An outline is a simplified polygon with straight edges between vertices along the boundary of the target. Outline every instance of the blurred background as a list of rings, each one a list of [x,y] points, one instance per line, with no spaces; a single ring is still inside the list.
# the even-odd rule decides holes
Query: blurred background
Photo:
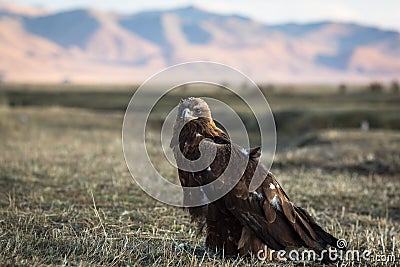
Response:
[[[269,102],[274,112],[279,133],[278,147],[296,144],[303,135],[314,130],[331,128],[384,129],[399,129],[400,125],[398,118],[399,104],[400,54],[400,23],[397,18],[398,2],[386,1],[384,5],[371,1],[340,1],[321,3],[315,0],[273,2],[269,1],[255,1],[250,6],[241,1],[166,1],[162,3],[151,1],[130,3],[101,1],[49,1],[20,0],[0,2],[0,55],[0,102],[7,106],[62,106],[124,112],[134,90],[150,76],[171,65],[194,60],[208,60],[226,64],[241,71],[257,83]],[[157,126],[162,124],[163,107],[170,108],[182,97],[190,95],[209,96],[226,100],[235,97],[220,89],[211,90],[201,87],[181,86],[160,103]],[[221,85],[238,87],[244,95],[250,91],[248,81],[244,80],[234,85],[221,79]],[[240,114],[251,132],[258,127],[243,107]],[[144,100],[143,105],[151,105]]]
[[[151,1],[130,3],[101,1],[52,1],[18,0],[1,2],[0,8],[1,54],[0,68],[1,78],[4,82],[79,83],[139,83],[161,69],[174,64],[194,60],[209,60],[227,64],[244,72],[257,82],[337,84],[341,82],[350,83],[367,83],[372,81],[389,82],[400,77],[400,45],[398,13],[398,2],[386,0],[384,5],[371,1],[331,1],[324,3],[315,0],[291,1],[255,1],[250,5],[240,1],[166,1],[162,3]]]
[[[202,264],[204,259],[175,254],[173,244],[182,242],[202,246],[202,239],[197,237],[185,211],[158,203],[143,193],[133,182],[124,162],[121,144],[121,130],[124,112],[136,88],[150,76],[171,65],[193,60],[208,60],[227,64],[240,70],[256,82],[271,106],[277,127],[277,151],[272,169],[294,202],[308,209],[327,230],[346,239],[351,248],[363,250],[369,249],[378,254],[399,256],[400,186],[400,22],[398,15],[400,4],[397,0],[379,1],[344,0],[334,1],[303,0],[291,1],[172,0],[166,1],[19,0],[0,2],[0,151],[0,262],[21,265],[47,264],[140,265],[171,264],[185,266]],[[159,132],[166,114],[182,98],[188,96],[203,96],[224,100],[237,111],[249,131],[252,145],[260,144],[258,126],[248,108],[234,95],[216,86],[187,85],[176,88],[156,105],[148,124],[148,153],[163,176],[176,180],[176,171],[160,153]],[[245,81],[234,84],[221,80],[222,85],[239,87],[242,94],[248,93],[249,84]],[[239,260],[219,263],[227,266],[240,264]],[[148,106],[154,104],[145,100],[140,105]]]

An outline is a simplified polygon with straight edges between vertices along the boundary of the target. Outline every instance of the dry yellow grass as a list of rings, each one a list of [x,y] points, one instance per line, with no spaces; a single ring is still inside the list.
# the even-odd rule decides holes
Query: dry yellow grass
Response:
[[[199,266],[223,265],[229,266],[266,264],[256,259],[225,259],[192,255],[183,251],[175,251],[175,245],[183,242],[193,246],[202,246],[203,239],[196,236],[195,228],[183,210],[158,203],[142,192],[133,182],[124,162],[121,145],[121,133],[122,113],[106,112],[92,112],[78,109],[58,108],[0,108],[0,263],[15,265],[67,265]],[[374,255],[395,255],[399,265],[400,249],[400,196],[399,163],[400,133],[391,131],[362,132],[358,131],[332,131],[315,132],[317,142],[298,148],[294,148],[278,154],[272,170],[294,202],[308,209],[322,226],[338,237],[346,239],[351,249],[372,250]],[[393,169],[376,174],[376,166],[369,166],[369,161],[378,162]],[[315,263],[288,262],[279,266],[319,265]],[[371,266],[387,266],[372,259],[360,264]],[[348,262],[350,266],[359,266],[358,262]],[[358,171],[365,167],[370,171]]]

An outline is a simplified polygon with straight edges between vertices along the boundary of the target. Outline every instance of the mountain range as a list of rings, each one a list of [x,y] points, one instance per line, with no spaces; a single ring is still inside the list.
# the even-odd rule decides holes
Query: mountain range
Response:
[[[0,2],[0,78],[6,82],[61,82],[92,83],[127,83],[140,82],[164,68],[178,63],[195,60],[208,60],[223,63],[239,69],[256,81],[263,82],[296,83],[312,83],[364,82],[375,80],[390,80],[400,78],[400,32],[352,23],[341,23],[329,21],[302,24],[294,23],[267,25],[242,16],[216,14],[192,6],[170,10],[158,10],[142,12],[134,14],[119,14],[90,9],[81,9],[57,12],[16,5],[8,2]]]

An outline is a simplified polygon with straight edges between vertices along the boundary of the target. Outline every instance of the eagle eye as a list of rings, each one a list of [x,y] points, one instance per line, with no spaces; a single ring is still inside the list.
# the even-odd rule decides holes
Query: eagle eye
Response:
[[[194,110],[195,114],[199,115],[200,113],[201,115],[201,109],[199,108],[195,108]]]

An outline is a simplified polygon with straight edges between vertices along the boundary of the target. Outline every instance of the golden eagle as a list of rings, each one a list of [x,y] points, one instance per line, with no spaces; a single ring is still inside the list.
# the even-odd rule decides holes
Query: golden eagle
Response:
[[[211,116],[211,112],[207,104],[203,99],[191,97],[180,101],[170,146],[173,150],[177,162],[180,182],[183,187],[197,187],[206,185],[218,179],[228,165],[230,158],[237,162],[245,162],[245,169],[238,181],[227,194],[216,200],[204,205],[188,208],[192,219],[199,224],[200,232],[205,226],[206,232],[206,248],[215,251],[223,251],[224,255],[257,255],[261,249],[270,258],[270,248],[276,251],[290,247],[305,247],[311,249],[320,254],[330,246],[337,248],[337,239],[322,229],[309,214],[306,210],[293,204],[273,175],[263,167],[261,169],[264,179],[262,184],[253,192],[249,192],[249,185],[259,163],[260,151],[259,147],[247,151],[232,142],[227,134],[217,127]],[[181,168],[179,164],[186,158],[186,160],[195,161],[201,156],[201,142],[205,150],[215,148],[215,156],[209,166],[201,170],[192,171]],[[190,200],[190,196],[184,192],[184,202]],[[201,191],[206,199],[209,192]]]

